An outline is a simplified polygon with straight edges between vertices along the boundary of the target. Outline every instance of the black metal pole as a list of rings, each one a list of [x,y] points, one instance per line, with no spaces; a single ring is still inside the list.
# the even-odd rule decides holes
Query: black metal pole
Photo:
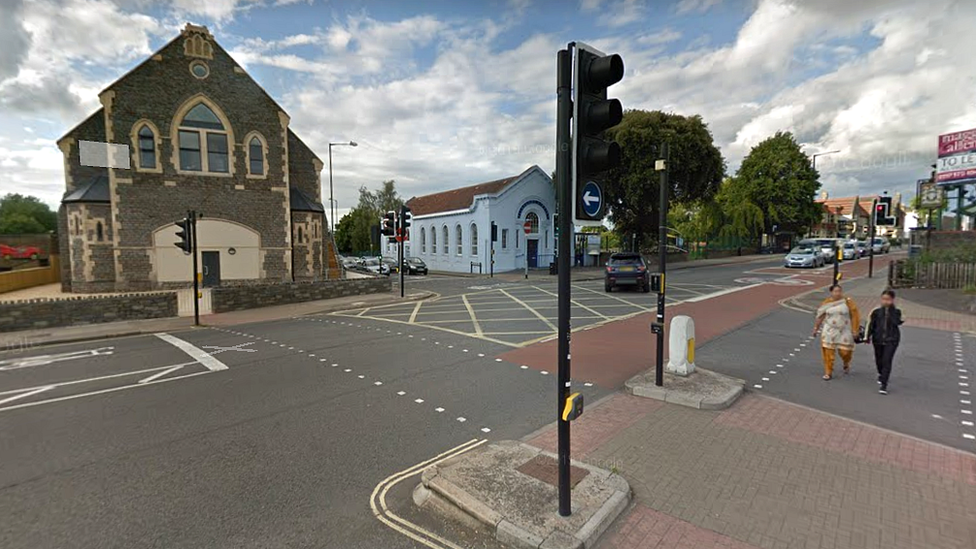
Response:
[[[669,194],[668,189],[668,170],[669,154],[667,143],[661,145],[660,159],[665,164],[660,172],[659,191],[659,233],[658,258],[661,280],[660,289],[658,293],[657,311],[656,320],[658,325],[657,334],[655,381],[656,386],[663,386],[665,332],[666,274],[667,248],[667,219]]]
[[[841,256],[839,252],[840,248],[839,249],[838,244],[835,240],[832,250],[834,255],[833,272],[833,280],[832,284],[837,284],[839,281],[839,265],[841,261]],[[855,246],[855,254],[856,252],[856,244]]]
[[[492,233],[490,234],[489,242],[490,242],[489,247],[490,278],[493,278],[494,256],[494,251],[493,244],[494,242]],[[491,233],[491,228],[489,225],[490,229],[489,233]]]
[[[197,215],[195,210],[191,210],[188,214],[188,218],[190,221],[191,228],[193,276],[193,291],[194,313],[194,325],[200,326],[199,315],[199,286],[198,259],[197,255],[198,251],[197,241]]]
[[[397,255],[398,274],[399,278],[400,294],[401,299],[405,296],[405,291],[404,284],[405,280],[403,264],[404,266],[404,245],[406,232],[406,228],[403,227],[406,217],[406,212],[404,207],[401,206],[399,224],[400,223]]]
[[[868,243],[869,247],[869,263],[868,278],[873,278],[874,256],[873,250],[874,248],[874,241],[876,230],[877,206],[878,202],[875,200],[872,205],[872,209],[870,221],[870,235]]]
[[[571,381],[570,362],[570,302],[571,298],[570,257],[571,253],[573,198],[571,194],[572,183],[570,173],[571,156],[570,125],[572,102],[570,95],[572,60],[569,48],[557,53],[557,98],[556,165],[559,235],[557,244],[558,304],[558,374],[557,378],[558,472],[559,515],[571,516],[570,455],[570,422],[562,419],[561,411],[570,392]]]

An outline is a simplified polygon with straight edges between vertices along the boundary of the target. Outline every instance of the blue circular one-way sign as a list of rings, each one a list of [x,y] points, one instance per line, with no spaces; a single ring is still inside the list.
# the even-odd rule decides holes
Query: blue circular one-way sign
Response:
[[[584,212],[591,217],[597,216],[600,212],[602,208],[602,189],[596,182],[590,181],[584,185],[582,194],[580,198]]]

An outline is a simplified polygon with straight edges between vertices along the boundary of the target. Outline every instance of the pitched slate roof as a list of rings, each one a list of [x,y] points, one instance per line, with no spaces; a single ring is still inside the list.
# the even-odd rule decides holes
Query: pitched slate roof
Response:
[[[290,207],[291,211],[308,212],[324,213],[324,206],[320,203],[316,202],[304,192],[295,187],[290,187]]]
[[[62,200],[63,203],[110,203],[109,180],[106,174],[95,176],[82,183],[73,191],[65,196]]]
[[[497,194],[537,167],[532,166],[520,174],[505,178],[418,197],[414,197],[407,201],[407,206],[411,209],[413,216],[418,216],[465,209],[471,207],[475,196],[487,194]]]

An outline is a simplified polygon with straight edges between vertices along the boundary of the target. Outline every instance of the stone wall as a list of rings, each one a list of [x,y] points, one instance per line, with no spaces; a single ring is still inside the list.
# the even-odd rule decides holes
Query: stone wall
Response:
[[[121,321],[173,317],[177,316],[177,297],[175,293],[167,292],[150,294],[129,294],[116,296],[6,302],[0,302],[0,332],[92,324]]]
[[[369,277],[369,278],[290,283],[256,286],[217,287],[210,290],[214,313],[218,313],[269,306],[304,302],[358,295],[391,292],[393,283],[388,277]]]

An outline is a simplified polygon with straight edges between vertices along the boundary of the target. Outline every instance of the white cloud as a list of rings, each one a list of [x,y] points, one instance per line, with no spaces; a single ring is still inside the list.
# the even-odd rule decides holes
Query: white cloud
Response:
[[[680,0],[676,8],[676,12],[679,14],[685,14],[693,12],[703,13],[722,2],[722,0]]]
[[[751,146],[779,130],[793,131],[809,152],[842,148],[842,153],[817,159],[826,187],[834,195],[908,186],[927,172],[938,133],[976,126],[976,77],[959,62],[959,56],[976,49],[972,29],[976,16],[950,0],[916,6],[912,0],[817,1],[755,0],[748,18],[730,42],[712,45],[708,34],[684,36],[677,29],[649,26],[637,32],[620,28],[636,21],[655,23],[648,9],[658,4],[631,0],[582,0],[579,8],[604,29],[582,37],[599,49],[623,55],[628,75],[611,92],[628,108],[659,109],[703,115],[733,170]],[[568,36],[535,32],[531,21],[515,21],[501,12],[496,20],[468,20],[425,15],[385,21],[364,12],[282,37],[251,37],[237,42],[216,30],[216,36],[249,71],[270,65],[294,74],[269,90],[290,113],[294,129],[324,159],[329,141],[356,140],[361,147],[334,149],[336,192],[343,209],[355,204],[358,186],[396,178],[405,197],[514,174],[535,163],[550,172],[553,164],[554,59]],[[137,13],[145,0],[39,0],[0,8],[0,44],[12,45],[0,54],[0,161],[12,183],[54,203],[62,191],[61,159],[52,139],[97,107],[97,92],[149,52],[150,42],[179,32],[171,14],[155,18]],[[241,12],[258,6],[249,0],[197,4],[182,0],[176,11],[226,23]],[[712,0],[679,2],[674,11],[698,14],[719,4]],[[82,31],[95,15],[113,23],[94,40]],[[20,12],[23,26],[10,25],[4,14]],[[684,39],[682,52],[664,53],[663,47]],[[601,7],[613,11],[613,18],[591,17]]]

